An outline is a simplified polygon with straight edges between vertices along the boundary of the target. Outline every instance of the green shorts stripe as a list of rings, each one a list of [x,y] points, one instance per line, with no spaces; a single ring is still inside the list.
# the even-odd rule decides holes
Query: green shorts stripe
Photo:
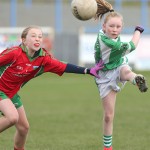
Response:
[[[6,99],[8,99],[8,97],[4,92],[0,91],[0,101]]]
[[[22,106],[23,105],[21,101],[21,97],[17,94],[15,95],[13,95],[15,96],[11,99],[16,108],[18,108]]]

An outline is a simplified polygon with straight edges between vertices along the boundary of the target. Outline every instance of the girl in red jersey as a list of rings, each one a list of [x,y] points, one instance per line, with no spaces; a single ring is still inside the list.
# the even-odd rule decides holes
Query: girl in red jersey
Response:
[[[76,66],[72,64],[66,64],[58,60],[53,58],[50,54],[47,53],[45,49],[41,48],[43,35],[42,30],[37,26],[31,26],[24,29],[21,36],[22,40],[22,45],[14,47],[4,50],[0,55],[0,110],[3,115],[0,119],[0,132],[2,132],[8,128],[15,125],[16,129],[14,140],[14,150],[24,150],[27,136],[29,128],[29,124],[27,119],[26,114],[19,95],[17,93],[21,87],[31,79],[36,77],[46,72],[51,72],[59,75],[60,76],[65,72],[70,73],[85,74],[89,74],[93,76],[98,77],[97,72],[103,68],[102,60],[92,68],[89,69],[87,68]]]

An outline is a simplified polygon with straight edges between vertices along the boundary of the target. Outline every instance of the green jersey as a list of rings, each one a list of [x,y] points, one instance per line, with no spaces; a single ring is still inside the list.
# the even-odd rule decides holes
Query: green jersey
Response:
[[[134,50],[135,50],[135,46],[133,42],[132,41],[128,42],[121,42],[120,37],[116,38],[117,39],[112,39],[105,35],[103,31],[101,29],[100,32],[98,34],[97,39],[95,45],[95,62],[97,63],[102,59],[104,63],[104,66],[103,71],[108,70],[114,69],[115,68],[123,64],[128,62],[128,58],[124,56],[126,55]]]

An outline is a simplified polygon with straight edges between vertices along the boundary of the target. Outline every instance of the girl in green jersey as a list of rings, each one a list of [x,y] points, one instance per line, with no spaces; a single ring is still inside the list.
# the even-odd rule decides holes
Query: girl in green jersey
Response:
[[[138,26],[135,27],[135,30],[131,39],[129,42],[123,42],[120,40],[120,36],[119,36],[122,30],[123,24],[123,17],[118,13],[114,11],[112,5],[107,2],[103,0],[96,0],[98,4],[98,9],[95,18],[98,19],[103,19],[103,21],[102,28],[98,34],[97,39],[95,45],[95,60],[96,64],[101,59],[104,63],[104,67],[103,69],[99,71],[100,79],[96,78],[96,83],[98,87],[101,99],[102,99],[103,113],[103,134],[104,150],[112,150],[112,142],[113,126],[113,122],[115,109],[115,105],[117,92],[121,91],[120,90],[120,86],[119,88],[118,83],[122,83],[124,85],[126,81],[129,81],[138,87],[141,92],[146,92],[148,88],[146,84],[145,78],[141,75],[137,75],[137,74],[133,72],[128,64],[128,60],[125,55],[133,51],[137,47],[141,34],[144,30],[142,27]]]

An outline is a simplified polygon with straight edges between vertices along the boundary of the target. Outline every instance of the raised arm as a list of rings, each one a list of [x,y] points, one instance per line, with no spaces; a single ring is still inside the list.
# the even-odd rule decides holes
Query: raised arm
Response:
[[[144,30],[145,29],[140,26],[136,26],[135,28],[135,32],[134,33],[131,41],[134,43],[135,47],[137,47],[139,41],[142,33],[143,33]]]

